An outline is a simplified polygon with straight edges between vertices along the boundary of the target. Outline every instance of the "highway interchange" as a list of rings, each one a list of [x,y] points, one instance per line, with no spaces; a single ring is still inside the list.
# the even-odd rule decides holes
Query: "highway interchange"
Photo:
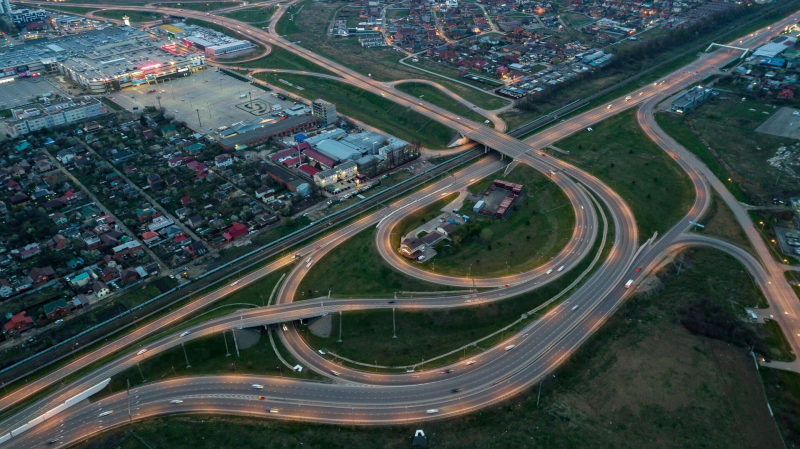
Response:
[[[57,437],[62,446],[134,420],[174,413],[221,413],[330,423],[370,425],[417,422],[468,413],[521,393],[559,365],[615,311],[629,291],[622,284],[656,268],[666,255],[686,246],[711,246],[728,252],[742,262],[764,292],[794,350],[800,349],[798,320],[800,305],[771,256],[747,217],[732,207],[761,259],[727,242],[686,233],[690,220],[699,220],[709,205],[712,186],[732,206],[720,189],[728,192],[700,161],[663,133],[651,118],[655,104],[718,69],[739,54],[725,49],[706,54],[692,64],[630,94],[632,100],[621,98],[561,122],[522,141],[480,124],[473,123],[287,42],[274,33],[274,24],[288,6],[283,3],[267,31],[217,15],[214,21],[247,34],[262,44],[282,47],[335,71],[348,83],[373,91],[461,132],[471,139],[544,173],[555,170],[554,182],[569,196],[577,220],[571,242],[549,263],[528,272],[495,278],[474,278],[475,285],[488,290],[453,296],[398,298],[393,305],[384,298],[293,300],[301,281],[314,264],[349,237],[377,225],[376,246],[389,264],[413,277],[447,285],[472,287],[473,279],[444,276],[411,267],[396,256],[389,245],[391,230],[406,212],[426,205],[504,168],[508,161],[489,155],[430,185],[299,248],[300,260],[289,254],[144,326],[1,398],[0,408],[8,408],[63,378],[66,374],[119,353],[150,335],[172,328],[194,312],[286,266],[295,265],[281,286],[275,306],[258,308],[211,320],[188,328],[191,333],[181,337],[179,331],[140,347],[134,348],[18,412],[0,424],[0,436],[84,389],[184,341],[239,327],[250,327],[285,322],[341,311],[386,308],[410,309],[460,307],[510,298],[551,282],[590,255],[597,239],[605,236],[604,217],[614,229],[611,251],[565,299],[507,339],[474,359],[474,364],[457,363],[432,370],[401,374],[370,373],[341,366],[321,357],[303,341],[293,326],[278,335],[298,362],[329,378],[331,382],[319,383],[260,376],[201,376],[149,383],[131,390],[131,416],[125,392],[73,407],[3,444],[10,447],[38,447]],[[642,245],[632,210],[619,195],[594,176],[553,157],[542,155],[540,149],[631,107],[639,107],[639,121],[646,133],[681,165],[695,186],[695,201],[684,219],[663,235]],[[786,25],[798,21],[798,13],[735,43],[753,49]],[[143,9],[175,14],[175,9],[150,7],[116,7],[120,9]],[[177,14],[204,20],[206,14],[183,10]],[[547,270],[563,265],[569,269],[546,276]],[[253,390],[251,383],[264,385],[264,390]]]

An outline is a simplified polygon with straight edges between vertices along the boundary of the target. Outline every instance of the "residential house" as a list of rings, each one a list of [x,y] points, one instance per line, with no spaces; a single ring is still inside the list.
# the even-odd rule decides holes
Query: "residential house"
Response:
[[[14,294],[14,290],[11,285],[6,279],[0,278],[0,297],[3,298],[7,298]]]
[[[436,227],[436,231],[445,236],[448,237],[457,229],[456,225],[450,222],[445,222]]]
[[[55,319],[65,315],[70,311],[70,305],[63,299],[59,299],[43,306],[44,312],[48,319]]]
[[[102,282],[106,283],[115,281],[120,278],[120,273],[119,269],[115,266],[106,266],[102,271],[101,276]]]
[[[17,333],[21,333],[35,326],[32,318],[27,315],[26,311],[21,312],[12,316],[9,320],[4,326],[6,333],[11,334]]]
[[[18,255],[21,260],[26,260],[36,256],[40,254],[41,249],[38,243],[30,243],[32,244],[25,245],[22,249],[13,251],[17,251]]]
[[[85,286],[91,281],[91,277],[88,273],[84,271],[77,274],[68,279],[69,283],[73,285],[73,287],[79,288]]]
[[[234,222],[230,228],[223,234],[226,240],[230,241],[248,234],[248,230],[246,226],[238,222]]]
[[[111,291],[104,282],[98,281],[93,284],[92,288],[94,293],[98,299],[102,299],[111,294]]]
[[[42,268],[36,267],[30,270],[28,275],[32,280],[33,286],[37,287],[50,281],[57,278],[56,272],[54,270],[51,266],[47,266]]]
[[[135,269],[131,268],[124,268],[120,273],[121,281],[125,284],[129,284],[137,281],[140,279],[140,275]]]
[[[406,238],[401,242],[400,251],[401,255],[407,258],[411,259],[415,259],[420,256],[425,249],[425,243],[420,240],[416,238]]]
[[[229,166],[233,164],[233,159],[230,154],[224,153],[223,154],[217,155],[215,158],[215,166],[219,168],[225,167]]]

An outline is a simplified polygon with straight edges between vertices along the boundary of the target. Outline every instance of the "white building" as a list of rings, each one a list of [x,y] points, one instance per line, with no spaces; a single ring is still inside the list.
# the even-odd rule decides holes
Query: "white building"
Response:
[[[34,104],[12,110],[12,119],[5,121],[7,133],[14,137],[27,134],[36,130],[74,123],[82,120],[108,113],[106,106],[98,100],[88,98],[78,102],[71,100],[63,100],[46,104]]]
[[[11,8],[9,0],[0,0],[0,14],[5,15],[10,15],[11,11]]]

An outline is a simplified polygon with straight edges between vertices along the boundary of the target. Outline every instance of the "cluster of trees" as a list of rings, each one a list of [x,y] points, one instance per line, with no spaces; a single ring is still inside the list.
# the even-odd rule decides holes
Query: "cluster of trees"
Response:
[[[489,227],[485,227],[477,221],[471,221],[457,227],[449,236],[450,241],[443,240],[436,244],[435,248],[437,252],[452,254],[458,253],[462,245],[468,242],[478,240],[488,244],[491,249],[491,242],[494,236],[493,230]]]

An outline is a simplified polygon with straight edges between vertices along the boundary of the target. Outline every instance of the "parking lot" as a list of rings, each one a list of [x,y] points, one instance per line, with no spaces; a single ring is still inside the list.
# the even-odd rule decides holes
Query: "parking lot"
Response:
[[[128,110],[134,112],[143,111],[145,106],[158,107],[159,100],[166,113],[185,123],[191,128],[204,132],[243,121],[250,121],[262,116],[268,116],[273,105],[278,104],[284,109],[293,106],[293,102],[279,100],[270,93],[248,83],[208,68],[188,77],[152,85],[142,85],[124,89],[109,96],[111,100]]]
[[[65,94],[51,84],[43,77],[36,77],[34,78],[3,78],[2,81],[13,79],[13,81],[8,81],[0,83],[0,110],[14,108],[34,101],[37,96],[47,93],[58,94]]]

